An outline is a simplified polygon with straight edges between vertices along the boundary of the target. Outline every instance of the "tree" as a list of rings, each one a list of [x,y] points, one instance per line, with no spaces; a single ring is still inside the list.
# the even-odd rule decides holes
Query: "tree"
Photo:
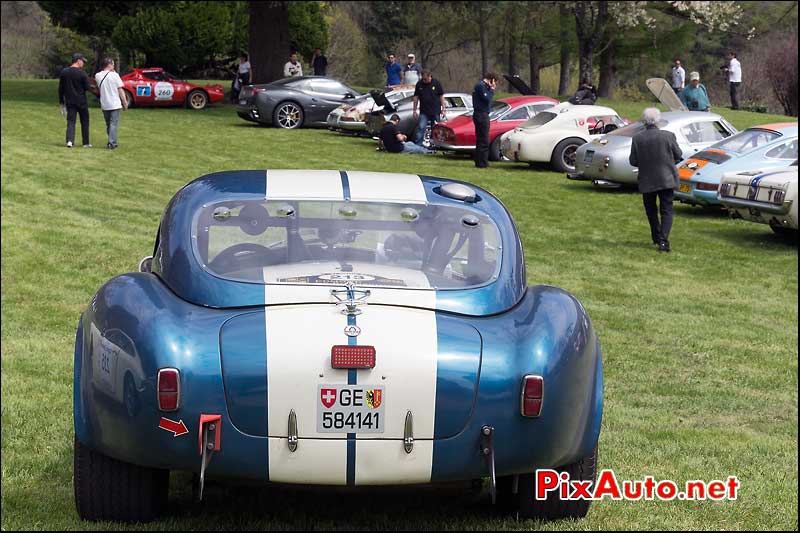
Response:
[[[559,36],[560,48],[560,73],[558,95],[564,95],[568,94],[569,88],[571,47],[571,31],[574,20],[570,15],[570,11],[568,7],[564,2],[559,3],[559,28],[560,32]]]
[[[235,30],[230,2],[199,1],[195,2],[167,2],[147,7],[132,15],[120,18],[112,35],[114,43],[129,61],[142,54],[146,66],[161,66],[181,73],[198,71],[214,63],[219,55],[229,52]]]
[[[579,54],[579,83],[592,80],[593,76],[593,57],[596,50],[603,37],[608,16],[608,0],[602,0],[598,2],[583,1],[575,2],[574,8]]]
[[[289,2],[283,1],[250,1],[250,32],[249,49],[254,83],[268,83],[277,79],[283,78],[283,67],[286,61],[291,45],[289,29]]]
[[[94,71],[100,70],[100,64],[111,45],[111,36],[120,17],[133,14],[147,2],[109,1],[39,1],[39,5],[48,13],[53,22],[88,37],[94,56]]]
[[[315,48],[326,49],[328,42],[328,29],[322,11],[320,2],[312,1],[294,1],[289,3],[289,31],[292,50],[296,51],[303,57],[311,58]]]

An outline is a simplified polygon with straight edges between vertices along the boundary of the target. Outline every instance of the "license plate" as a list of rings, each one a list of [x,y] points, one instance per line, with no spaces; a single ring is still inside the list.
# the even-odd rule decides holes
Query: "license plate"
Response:
[[[679,188],[679,192],[683,193],[687,193],[687,194],[691,192],[691,185],[687,184],[680,184]]]
[[[593,159],[594,151],[588,151],[585,153],[584,162],[584,163],[588,164],[591,163],[592,159]]]
[[[247,100],[245,99],[240,99],[239,102],[240,105],[245,105],[247,104]]]
[[[385,426],[385,390],[383,386],[326,384],[318,385],[317,400],[317,433],[383,433]]]

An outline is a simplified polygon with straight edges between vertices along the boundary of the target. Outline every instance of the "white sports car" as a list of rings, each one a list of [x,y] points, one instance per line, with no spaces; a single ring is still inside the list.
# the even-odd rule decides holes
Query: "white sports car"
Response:
[[[512,161],[527,162],[549,162],[555,170],[562,172],[575,172],[576,151],[578,147],[627,124],[612,108],[600,106],[578,105],[565,102],[539,113],[517,128],[503,135],[501,139],[501,154]]]
[[[789,168],[749,171],[725,174],[721,182],[718,194],[719,201],[731,210],[731,215],[735,218],[741,218],[768,225],[779,235],[798,235],[798,163],[796,159]]]

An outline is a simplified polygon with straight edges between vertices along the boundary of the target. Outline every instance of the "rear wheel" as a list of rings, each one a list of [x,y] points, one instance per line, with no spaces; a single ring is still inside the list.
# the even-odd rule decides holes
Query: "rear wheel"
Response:
[[[774,224],[770,224],[771,229],[775,234],[783,239],[790,240],[797,242],[798,238],[800,234],[797,229],[780,226]]]
[[[273,123],[280,128],[289,129],[299,128],[303,124],[304,118],[304,114],[302,108],[297,104],[293,102],[283,102],[277,106],[274,112]]]
[[[574,172],[575,168],[576,153],[579,146],[585,143],[581,138],[568,138],[558,143],[551,156],[551,165],[556,171],[564,173],[570,172]]]
[[[127,107],[132,109],[135,105],[133,94],[129,91],[128,90],[124,90],[125,97],[127,102]]]
[[[189,93],[187,99],[187,103],[190,108],[196,110],[202,110],[207,106],[208,102],[208,96],[203,90],[195,89]]]
[[[517,511],[522,518],[533,518],[550,520],[568,518],[582,518],[586,516],[591,502],[587,500],[561,500],[558,491],[547,492],[547,500],[536,500],[536,473],[518,475],[517,493],[513,495],[513,475],[498,479],[498,495],[502,510]],[[597,466],[597,447],[593,452],[579,461],[554,469],[560,472],[568,472],[572,481],[595,481]]]
[[[142,467],[117,460],[100,453],[80,443],[76,437],[74,444],[73,484],[77,512],[81,519],[93,521],[108,520],[127,522],[146,522],[154,519],[166,508],[169,482],[169,470]]]
[[[490,145],[489,154],[489,159],[492,161],[501,161],[505,159],[502,155],[500,149],[501,139],[501,135],[498,135],[495,139]]]

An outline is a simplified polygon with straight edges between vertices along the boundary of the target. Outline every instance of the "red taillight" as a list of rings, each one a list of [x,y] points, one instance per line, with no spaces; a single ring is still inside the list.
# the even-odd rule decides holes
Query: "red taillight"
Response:
[[[700,190],[711,191],[717,191],[718,189],[718,184],[706,183],[702,182],[698,182],[696,186],[696,189]]]
[[[364,346],[336,345],[331,348],[331,364],[332,368],[340,369],[363,368],[374,368],[376,359],[376,351],[374,346]]]
[[[538,417],[541,412],[543,397],[543,377],[534,375],[528,375],[523,378],[521,400],[521,414],[526,417]]]
[[[162,411],[174,411],[179,408],[180,398],[180,375],[178,370],[173,368],[159,369],[157,381],[157,389],[159,408]]]
[[[252,89],[252,93],[254,94],[258,94],[257,93],[265,91],[267,89],[255,87]]]

